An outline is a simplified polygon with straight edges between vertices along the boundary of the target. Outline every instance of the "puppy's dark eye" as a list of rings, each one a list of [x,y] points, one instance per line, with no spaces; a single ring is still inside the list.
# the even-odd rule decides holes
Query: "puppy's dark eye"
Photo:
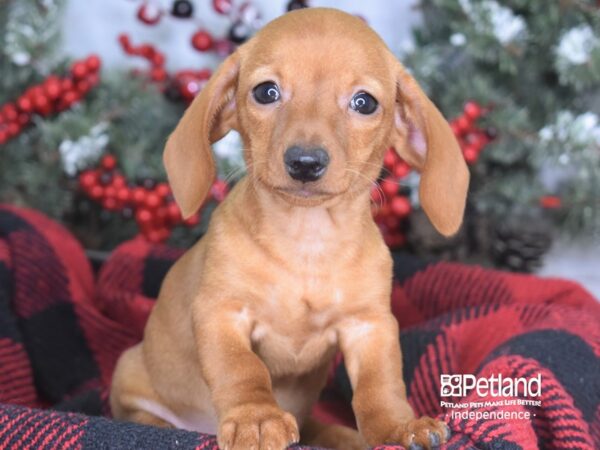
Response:
[[[280,94],[278,86],[272,82],[268,81],[260,84],[256,86],[253,90],[253,95],[256,101],[261,104],[269,104],[279,100]]]
[[[369,94],[365,92],[359,92],[351,99],[350,104],[350,108],[360,113],[361,114],[368,115],[372,114],[376,110],[378,106],[378,102],[374,97]]]

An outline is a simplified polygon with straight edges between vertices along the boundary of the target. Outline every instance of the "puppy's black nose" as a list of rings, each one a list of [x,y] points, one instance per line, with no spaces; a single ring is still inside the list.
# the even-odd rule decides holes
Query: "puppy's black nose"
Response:
[[[329,155],[323,148],[316,148],[308,149],[298,146],[292,146],[286,150],[284,157],[284,161],[288,174],[294,179],[303,182],[312,182],[317,180],[322,177],[326,170],[329,160]]]

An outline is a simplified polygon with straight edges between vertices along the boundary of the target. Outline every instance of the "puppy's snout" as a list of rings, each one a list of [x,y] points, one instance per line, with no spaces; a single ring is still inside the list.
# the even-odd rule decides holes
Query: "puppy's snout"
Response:
[[[319,148],[308,149],[298,146],[292,146],[286,150],[284,157],[284,161],[286,169],[291,178],[303,182],[312,182],[317,180],[323,176],[329,163],[329,156],[326,150]]]

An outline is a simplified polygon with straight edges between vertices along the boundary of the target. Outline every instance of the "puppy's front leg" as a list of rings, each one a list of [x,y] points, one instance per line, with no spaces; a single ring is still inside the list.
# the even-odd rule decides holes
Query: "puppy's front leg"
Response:
[[[369,445],[373,446],[388,443],[399,443],[410,450],[422,448],[436,448],[449,438],[449,430],[445,424],[428,417],[415,418],[412,408],[406,399],[406,390],[403,380],[401,355],[397,322],[390,313],[384,312],[368,317],[347,319],[340,330],[340,342],[346,365],[353,388],[353,398],[352,403],[359,430]]]
[[[210,389],[212,401],[218,416],[219,426],[217,439],[220,448],[224,450],[261,450],[265,449],[282,450],[290,444],[299,440],[298,427],[294,416],[280,409],[273,395],[270,375],[266,366],[252,350],[250,341],[251,325],[246,309],[232,304],[225,310],[207,314],[206,310],[194,312],[194,326],[202,376]]]

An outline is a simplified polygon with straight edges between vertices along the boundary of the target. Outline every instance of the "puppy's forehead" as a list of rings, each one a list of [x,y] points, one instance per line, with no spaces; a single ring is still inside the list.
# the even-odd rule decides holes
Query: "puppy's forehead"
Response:
[[[301,70],[305,73],[310,70],[324,76],[328,73],[344,73],[353,72],[385,79],[389,73],[389,51],[383,41],[363,20],[338,10],[326,8],[308,8],[290,12],[267,24],[249,43],[242,56],[243,62],[242,66],[249,72],[258,68],[273,67],[277,70]]]

